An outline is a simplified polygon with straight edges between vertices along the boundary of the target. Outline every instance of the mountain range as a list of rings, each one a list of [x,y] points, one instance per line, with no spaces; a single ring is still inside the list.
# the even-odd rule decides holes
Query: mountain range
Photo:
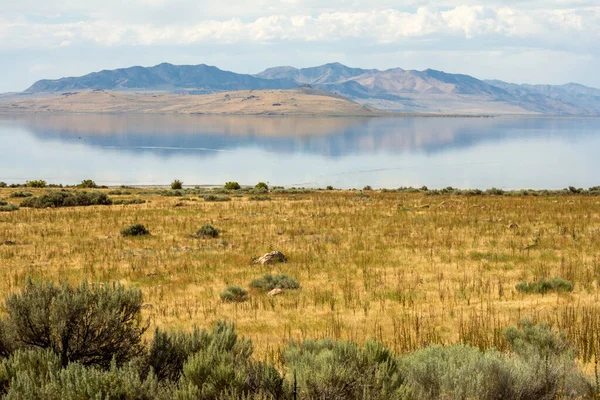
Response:
[[[484,114],[600,115],[600,90],[573,83],[562,85],[534,85],[509,83],[497,80],[480,80],[468,75],[447,73],[430,69],[420,71],[395,68],[386,70],[351,68],[339,63],[332,63],[310,68],[274,67],[254,75],[234,73],[203,64],[199,65],[175,65],[164,63],[151,67],[134,67],[96,72],[84,76],[38,81],[24,92],[28,94],[57,93],[92,90],[163,92],[195,95],[240,90],[291,89],[300,86],[309,86],[338,94],[360,104],[387,111],[437,113]]]

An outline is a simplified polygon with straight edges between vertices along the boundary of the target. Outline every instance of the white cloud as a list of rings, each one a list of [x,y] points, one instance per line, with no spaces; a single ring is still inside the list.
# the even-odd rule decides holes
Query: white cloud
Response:
[[[477,5],[456,7],[443,11],[427,8],[419,8],[413,12],[405,12],[394,9],[354,12],[325,12],[315,16],[307,15],[274,15],[262,16],[250,21],[234,18],[223,20],[212,19],[185,24],[131,23],[101,19],[96,19],[59,23],[33,22],[22,19],[15,22],[3,21],[0,25],[0,48],[33,48],[66,46],[85,43],[94,43],[104,46],[135,45],[189,45],[209,42],[225,44],[240,43],[267,43],[275,41],[332,42],[348,39],[368,40],[375,44],[397,43],[413,38],[445,37],[450,36],[460,39],[473,39],[490,37],[519,38],[530,39],[537,43],[544,42],[549,46],[582,37],[576,44],[595,44],[600,37],[600,6],[572,9],[527,10],[507,7],[488,7]],[[152,0],[150,4],[163,4],[164,0]]]

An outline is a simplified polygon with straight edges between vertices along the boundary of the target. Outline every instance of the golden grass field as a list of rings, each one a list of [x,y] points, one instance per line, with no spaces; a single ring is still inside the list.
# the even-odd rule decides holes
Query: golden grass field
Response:
[[[370,191],[320,191],[296,194],[269,194],[270,201],[251,201],[249,194],[224,202],[207,202],[195,195],[174,197],[146,194],[135,188],[129,196],[110,196],[114,199],[140,197],[149,201],[145,204],[48,209],[29,209],[0,213],[0,291],[4,296],[19,289],[28,275],[36,279],[80,281],[118,281],[141,289],[145,296],[144,314],[153,326],[189,330],[192,326],[209,327],[218,319],[234,320],[240,333],[253,339],[259,357],[276,359],[283,344],[290,338],[319,338],[327,336],[361,341],[374,338],[400,354],[432,343],[462,342],[503,349],[502,329],[526,317],[550,323],[567,333],[579,349],[579,359],[586,364],[594,358],[600,331],[600,198],[591,196],[452,196]],[[250,281],[268,272],[286,274],[299,280],[303,288],[273,298],[250,289],[250,300],[244,303],[222,303],[218,295],[229,283],[247,287]],[[520,280],[536,280],[543,277],[560,277],[574,282],[573,293],[551,294],[521,294],[514,289]],[[251,265],[252,258],[276,249],[288,256],[288,263],[268,266]],[[119,230],[134,223],[143,223],[153,234],[147,238],[123,238]],[[217,239],[196,239],[190,235],[206,223],[223,231]],[[19,200],[8,197],[14,189],[0,189],[0,198],[18,205]],[[51,189],[29,189],[37,196]]]

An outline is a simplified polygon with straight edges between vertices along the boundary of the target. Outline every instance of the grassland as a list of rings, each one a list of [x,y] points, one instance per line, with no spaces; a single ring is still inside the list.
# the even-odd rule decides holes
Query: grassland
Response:
[[[3,270],[0,291],[4,296],[19,289],[28,275],[36,279],[80,281],[116,281],[142,289],[146,303],[143,310],[153,326],[189,330],[195,325],[208,328],[221,319],[235,321],[239,333],[252,339],[259,357],[278,362],[284,344],[291,338],[340,338],[363,342],[368,339],[378,340],[400,355],[433,343],[467,343],[483,348],[506,349],[502,330],[526,317],[536,322],[547,322],[566,333],[577,348],[579,361],[591,369],[600,345],[600,290],[600,197],[576,195],[518,196],[464,196],[368,191],[328,191],[267,193],[260,196],[263,201],[253,201],[256,195],[230,193],[231,201],[209,202],[193,191],[181,196],[164,196],[169,192],[129,189],[109,194],[113,200],[142,198],[145,204],[36,209],[22,208],[16,211],[0,213],[0,265]],[[249,287],[251,281],[267,273],[285,274],[299,281],[302,287],[273,298]],[[530,282],[558,277],[574,284],[573,292],[521,293],[514,287],[523,280]],[[239,285],[248,290],[249,300],[242,303],[222,303],[218,294],[228,285]],[[252,264],[252,258],[273,250],[283,251],[289,262],[265,266]],[[122,228],[141,222],[152,232],[150,236],[127,238],[120,235]],[[206,223],[220,230],[219,238],[199,238],[192,235]],[[0,188],[0,199],[14,205],[21,201],[10,194],[21,189]],[[26,189],[37,196],[57,189]]]

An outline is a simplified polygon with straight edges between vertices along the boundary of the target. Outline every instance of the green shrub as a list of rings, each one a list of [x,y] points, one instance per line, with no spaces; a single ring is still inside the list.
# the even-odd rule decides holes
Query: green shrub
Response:
[[[30,192],[22,191],[17,191],[10,194],[10,197],[17,198],[26,198],[31,197],[34,195]]]
[[[252,196],[247,199],[250,201],[270,201],[271,199],[270,197],[265,195],[261,196],[260,195],[258,196]]]
[[[270,191],[268,185],[264,182],[259,182],[255,185],[254,190],[258,193],[262,193]]]
[[[113,200],[112,204],[115,205],[124,205],[141,204],[145,204],[147,201],[143,199],[137,198],[133,198],[135,199],[125,199]]]
[[[3,204],[5,205],[0,205],[0,212],[9,212],[19,210],[19,207],[13,204]]]
[[[369,185],[368,185],[364,187],[363,190],[364,191],[371,191],[373,190],[371,186]]]
[[[38,399],[51,400],[74,399],[155,399],[159,393],[158,381],[152,375],[143,381],[136,370],[130,364],[119,368],[114,363],[107,372],[93,368],[89,368],[77,363],[72,363],[62,370],[58,357],[51,352],[45,351],[28,351],[16,353],[0,367],[2,379],[6,376],[11,378],[5,388],[5,399]]]
[[[175,179],[171,184],[171,189],[174,190],[181,190],[183,187],[183,182],[179,180]]]
[[[330,185],[329,184],[326,188],[326,190],[334,190],[334,187]]]
[[[225,189],[228,190],[239,190],[241,187],[238,182],[226,182],[224,186]]]
[[[520,282],[515,286],[516,290],[522,293],[535,293],[544,294],[550,292],[573,292],[574,286],[572,282],[564,279],[555,277],[549,280],[544,279],[534,282],[530,282],[524,281]]]
[[[220,295],[221,300],[225,302],[243,302],[249,299],[248,298],[247,291],[240,287],[239,286],[229,285]]]
[[[84,206],[103,205],[111,205],[112,201],[106,194],[98,191],[86,192],[85,191],[72,193],[67,191],[53,191],[45,195],[26,199],[21,203],[20,207],[39,208],[49,208],[72,207]]]
[[[389,399],[402,398],[405,393],[404,382],[398,367],[398,363],[391,351],[374,342],[368,342],[362,347],[352,342],[324,339],[319,341],[307,340],[300,342],[291,342],[286,348],[284,354],[285,363],[288,370],[295,370],[300,391],[300,398],[313,399]]]
[[[210,202],[224,202],[229,201],[232,199],[230,197],[223,195],[219,195],[209,194],[203,196],[204,200]]]
[[[0,182],[0,188],[6,188],[7,186],[7,184],[5,182],[1,181]]]
[[[4,200],[0,199],[0,206],[4,206],[8,204],[8,202]]]
[[[33,180],[29,181],[26,181],[26,186],[34,188],[43,188],[47,186],[47,184],[45,180]]]
[[[203,225],[195,234],[194,236],[197,237],[202,237],[202,238],[206,237],[215,238],[219,236],[219,230],[210,225]]]
[[[8,317],[5,323],[13,341],[18,348],[34,348],[49,349],[59,356],[62,367],[73,361],[86,365],[94,365],[107,368],[113,360],[120,364],[127,361],[141,352],[141,339],[147,325],[141,320],[142,292],[136,289],[126,289],[119,284],[105,285],[89,285],[85,282],[76,288],[63,281],[58,286],[51,283],[39,284],[28,280],[21,292],[9,296],[6,301],[6,310]]]
[[[130,191],[122,190],[116,189],[118,190],[112,190],[107,193],[110,195],[131,195],[131,193]]]
[[[286,392],[283,378],[273,365],[252,360],[253,347],[251,342],[246,339],[238,339],[233,326],[222,323],[218,323],[209,336],[210,340],[198,351],[189,358],[183,367],[183,375],[178,391],[174,394],[174,398],[197,399],[210,400],[208,399],[284,399],[288,397]]]
[[[78,186],[78,187],[83,188],[87,188],[91,189],[94,188],[98,188],[98,186],[93,180],[89,180],[83,180]]]
[[[254,280],[250,283],[250,287],[261,290],[266,291],[272,290],[276,288],[281,289],[296,289],[300,288],[299,282],[292,278],[284,274],[278,275],[265,274],[263,277]]]
[[[150,231],[142,224],[134,224],[121,230],[121,235],[124,236],[143,236],[150,235]]]

